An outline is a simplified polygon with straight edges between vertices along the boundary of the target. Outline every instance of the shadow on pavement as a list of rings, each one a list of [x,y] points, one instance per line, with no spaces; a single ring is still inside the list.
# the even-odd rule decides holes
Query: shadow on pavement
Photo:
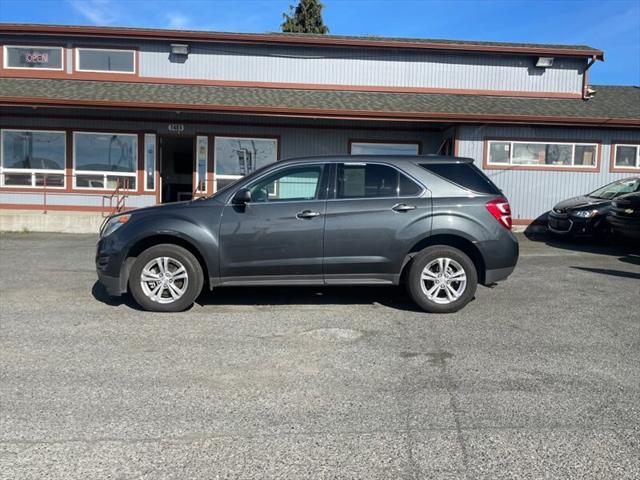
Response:
[[[252,306],[275,305],[373,305],[377,304],[399,310],[417,312],[422,312],[412,301],[403,287],[391,286],[351,286],[329,287],[274,287],[270,286],[252,287],[223,287],[203,292],[196,302],[201,305],[237,305]]]
[[[380,305],[404,311],[421,312],[408,295],[403,287],[387,286],[294,287],[280,287],[265,286],[261,287],[221,287],[210,291],[206,288],[195,302],[200,305],[239,306],[303,305]],[[92,288],[92,296],[100,302],[110,306],[117,306],[124,305],[137,310],[142,310],[128,294],[120,297],[111,297],[100,283],[96,282]]]
[[[629,272],[618,270],[598,268],[582,267],[576,266],[572,266],[571,268],[579,270],[585,271],[618,277],[636,279],[640,280],[640,273]]]

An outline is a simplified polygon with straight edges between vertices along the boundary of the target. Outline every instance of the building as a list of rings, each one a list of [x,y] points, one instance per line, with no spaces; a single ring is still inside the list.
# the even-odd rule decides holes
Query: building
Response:
[[[323,154],[396,153],[443,153],[471,157],[511,199],[515,224],[526,225],[543,215],[555,202],[640,171],[640,88],[588,84],[589,69],[604,58],[603,52],[587,46],[554,45],[289,34],[248,34],[126,28],[1,24],[0,80],[1,128],[0,206],[6,210],[107,212],[117,206],[138,207],[206,195],[262,165],[282,158]]]

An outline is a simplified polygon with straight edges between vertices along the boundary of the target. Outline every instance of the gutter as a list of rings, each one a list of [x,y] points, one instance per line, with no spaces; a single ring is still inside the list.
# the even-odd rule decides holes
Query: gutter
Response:
[[[595,55],[593,55],[587,65],[583,73],[582,90],[582,99],[587,101],[590,97],[588,95],[588,71],[593,64],[599,59],[604,61],[604,54],[600,58]]]

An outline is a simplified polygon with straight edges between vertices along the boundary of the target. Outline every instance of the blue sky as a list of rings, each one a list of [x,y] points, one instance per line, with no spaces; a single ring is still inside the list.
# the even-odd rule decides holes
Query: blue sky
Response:
[[[482,40],[589,45],[604,50],[606,61],[595,65],[590,72],[590,83],[640,85],[640,0],[332,0],[325,0],[324,18],[332,34],[346,34]],[[0,0],[0,22],[131,26],[247,32],[277,31],[282,20],[282,14],[293,0]]]

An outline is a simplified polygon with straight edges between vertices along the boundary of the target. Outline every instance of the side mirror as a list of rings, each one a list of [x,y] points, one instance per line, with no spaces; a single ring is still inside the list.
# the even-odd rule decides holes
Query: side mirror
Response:
[[[242,188],[236,192],[232,199],[232,204],[237,205],[244,205],[251,202],[251,194],[250,190],[246,188]]]

